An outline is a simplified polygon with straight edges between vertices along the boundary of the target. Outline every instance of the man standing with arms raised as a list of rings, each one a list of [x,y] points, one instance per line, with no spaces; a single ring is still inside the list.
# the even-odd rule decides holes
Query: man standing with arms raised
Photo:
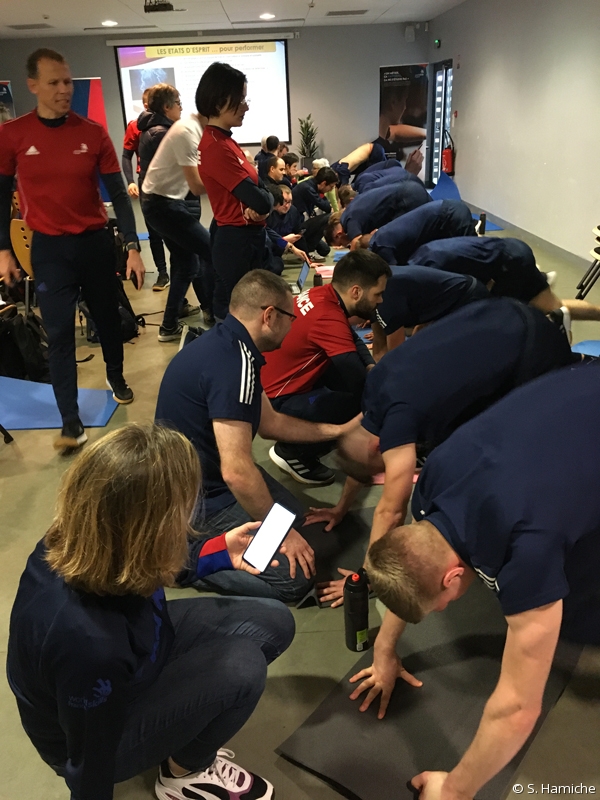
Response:
[[[49,365],[52,384],[62,420],[62,431],[54,445],[59,449],[80,447],[87,439],[78,410],[74,328],[76,302],[81,291],[89,307],[99,332],[109,385],[117,402],[125,404],[133,402],[133,393],[123,377],[123,347],[115,272],[115,254],[113,238],[106,227],[107,215],[101,199],[98,180],[100,176],[110,196],[128,252],[127,277],[135,275],[137,288],[141,289],[145,273],[130,200],[124,184],[115,150],[105,129],[100,125],[70,111],[73,87],[70,70],[63,55],[42,47],[27,59],[28,88],[37,98],[37,109],[0,127],[0,276],[8,285],[20,275],[10,248],[10,209],[14,177],[18,173],[18,185],[25,221],[34,232],[31,253],[38,300],[49,339]]]

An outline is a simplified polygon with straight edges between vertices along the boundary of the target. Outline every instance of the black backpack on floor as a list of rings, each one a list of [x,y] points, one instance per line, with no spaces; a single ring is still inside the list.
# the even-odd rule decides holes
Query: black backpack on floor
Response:
[[[48,341],[46,332],[40,319],[32,311],[25,317],[17,311],[16,306],[12,305],[0,309],[0,375],[8,377],[37,382],[50,383],[50,377],[48,363]]]
[[[127,342],[138,336],[140,327],[145,327],[146,323],[144,317],[140,315],[136,315],[127,296],[121,279],[117,275],[116,279],[119,303],[119,312],[121,320],[121,330],[123,342]],[[86,323],[86,337],[88,342],[95,343],[100,343],[98,331],[89,309],[82,297],[78,303],[80,325],[83,333],[83,320],[85,317]]]

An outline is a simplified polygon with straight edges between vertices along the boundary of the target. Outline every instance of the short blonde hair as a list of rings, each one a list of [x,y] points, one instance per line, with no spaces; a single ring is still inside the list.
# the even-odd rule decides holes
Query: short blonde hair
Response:
[[[346,184],[341,186],[338,190],[338,194],[340,202],[342,208],[346,208],[350,203],[357,195],[357,192],[350,185]]]
[[[180,432],[152,424],[131,424],[110,433],[92,445],[80,455],[64,476],[59,494],[54,520],[45,538],[48,563],[68,584],[86,592],[102,595],[134,594],[148,596],[162,586],[171,585],[187,559],[187,535],[192,532],[189,524],[201,483],[199,458],[193,446]]]
[[[372,588],[384,605],[393,613],[406,622],[418,623],[430,612],[432,604],[441,593],[446,551],[444,541],[437,530],[427,520],[393,529],[371,545],[366,557],[365,568]]]

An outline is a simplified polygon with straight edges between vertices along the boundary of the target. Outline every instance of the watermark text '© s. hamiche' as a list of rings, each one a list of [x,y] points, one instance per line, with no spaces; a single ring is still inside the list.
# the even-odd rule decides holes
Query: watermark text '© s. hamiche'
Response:
[[[530,783],[525,786],[521,784],[515,784],[512,788],[514,794],[557,794],[561,795],[580,794],[596,794],[596,786],[592,785],[578,784],[554,785],[550,784],[534,784]]]

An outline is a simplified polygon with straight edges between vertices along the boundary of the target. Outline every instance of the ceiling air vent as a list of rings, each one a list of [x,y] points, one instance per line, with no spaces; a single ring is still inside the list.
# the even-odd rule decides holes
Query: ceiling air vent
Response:
[[[26,24],[8,25],[6,27],[10,28],[14,30],[23,31],[27,31],[48,29],[52,29],[54,26],[43,23],[34,23],[30,24]]]
[[[367,14],[369,10],[342,10],[338,11],[329,11],[324,15],[330,17],[355,16],[358,16]]]
[[[265,25],[265,23],[272,25],[295,24],[302,24],[306,21],[302,18],[291,18],[287,19],[261,20],[252,19],[254,20],[239,21],[235,20],[231,25],[240,25],[244,26],[253,25]]]
[[[147,25],[125,26],[119,26],[118,31],[119,32],[127,30],[131,31],[145,29],[155,29],[158,27],[155,25],[149,24]],[[86,27],[82,30],[87,31],[91,31],[96,30],[100,31],[107,32],[107,26],[98,26],[96,27]]]

